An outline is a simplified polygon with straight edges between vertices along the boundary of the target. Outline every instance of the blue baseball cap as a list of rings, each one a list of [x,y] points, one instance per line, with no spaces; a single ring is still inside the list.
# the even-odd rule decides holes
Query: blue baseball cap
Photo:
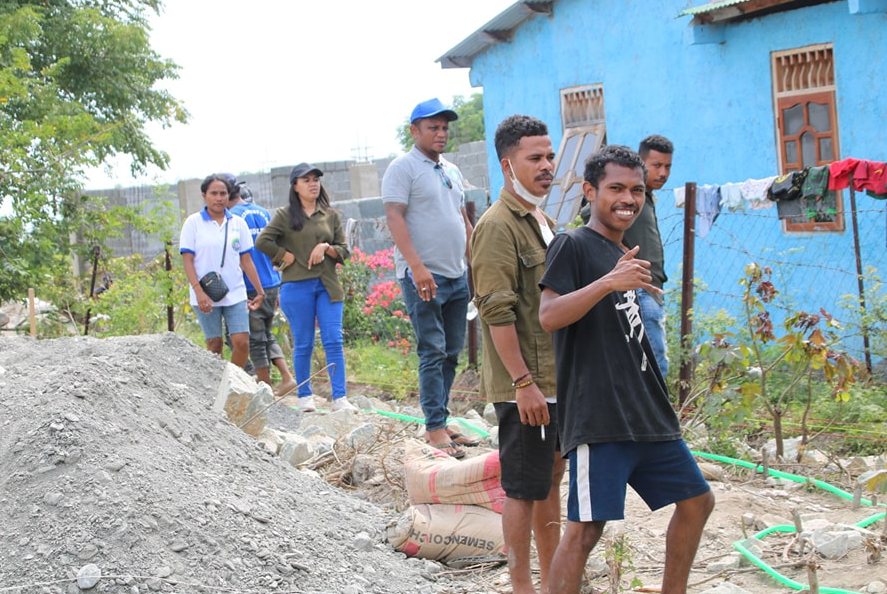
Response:
[[[453,121],[458,119],[458,114],[454,111],[445,107],[438,98],[433,98],[420,103],[414,108],[410,117],[410,123],[412,124],[421,119],[437,116],[445,117],[449,121]]]

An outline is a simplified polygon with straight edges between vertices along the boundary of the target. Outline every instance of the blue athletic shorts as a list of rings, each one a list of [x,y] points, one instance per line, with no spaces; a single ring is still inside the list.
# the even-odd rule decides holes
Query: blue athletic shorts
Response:
[[[225,319],[230,334],[249,332],[249,314],[246,300],[231,305],[225,306],[214,305],[210,313],[203,313],[198,307],[194,308],[200,325],[206,339],[220,338],[223,334],[222,329],[222,319]]]
[[[652,510],[709,492],[709,487],[689,450],[683,440],[661,442],[616,442],[580,445],[569,453],[569,492],[567,514],[569,521],[582,522],[620,520],[624,518],[624,507],[627,485],[631,486]]]

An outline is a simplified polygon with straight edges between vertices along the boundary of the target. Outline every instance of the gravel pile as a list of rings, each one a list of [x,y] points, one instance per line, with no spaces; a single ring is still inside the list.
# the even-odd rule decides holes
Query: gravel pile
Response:
[[[77,338],[37,341],[22,336],[0,339],[0,592],[239,592],[435,594],[473,592],[478,588],[440,576],[441,565],[396,554],[383,540],[389,513],[365,501],[350,496],[268,454],[256,441],[210,411],[224,362],[175,334],[105,339]]]

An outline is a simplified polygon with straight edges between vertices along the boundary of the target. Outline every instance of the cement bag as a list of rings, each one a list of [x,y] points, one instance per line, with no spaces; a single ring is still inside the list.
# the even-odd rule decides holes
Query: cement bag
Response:
[[[442,452],[415,440],[406,441],[404,455],[405,485],[411,504],[432,503],[438,504],[443,503],[477,505],[501,514],[504,506],[505,495],[500,482],[501,469],[497,450],[481,455],[461,460],[456,460]]]
[[[446,563],[458,560],[463,561],[467,558],[489,559],[501,555],[504,544],[500,515],[482,507],[467,505],[434,505],[423,504],[409,507],[399,519],[388,527],[388,541],[397,550],[407,555],[440,561]]]

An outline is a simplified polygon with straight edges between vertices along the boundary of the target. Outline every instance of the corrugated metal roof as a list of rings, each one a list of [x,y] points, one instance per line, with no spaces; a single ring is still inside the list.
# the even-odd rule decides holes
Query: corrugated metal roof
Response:
[[[494,44],[510,41],[515,31],[521,24],[537,15],[550,15],[552,11],[555,0],[534,1],[530,0],[523,0],[513,4],[436,60],[445,68],[467,68],[471,66],[475,57]]]
[[[684,16],[701,14],[714,11],[723,8],[745,3],[750,0],[718,0],[683,10],[678,16]]]
[[[678,16],[694,16],[693,24],[703,24],[717,22],[723,22],[739,18],[807,7],[837,0],[713,0],[703,4],[683,10]]]

